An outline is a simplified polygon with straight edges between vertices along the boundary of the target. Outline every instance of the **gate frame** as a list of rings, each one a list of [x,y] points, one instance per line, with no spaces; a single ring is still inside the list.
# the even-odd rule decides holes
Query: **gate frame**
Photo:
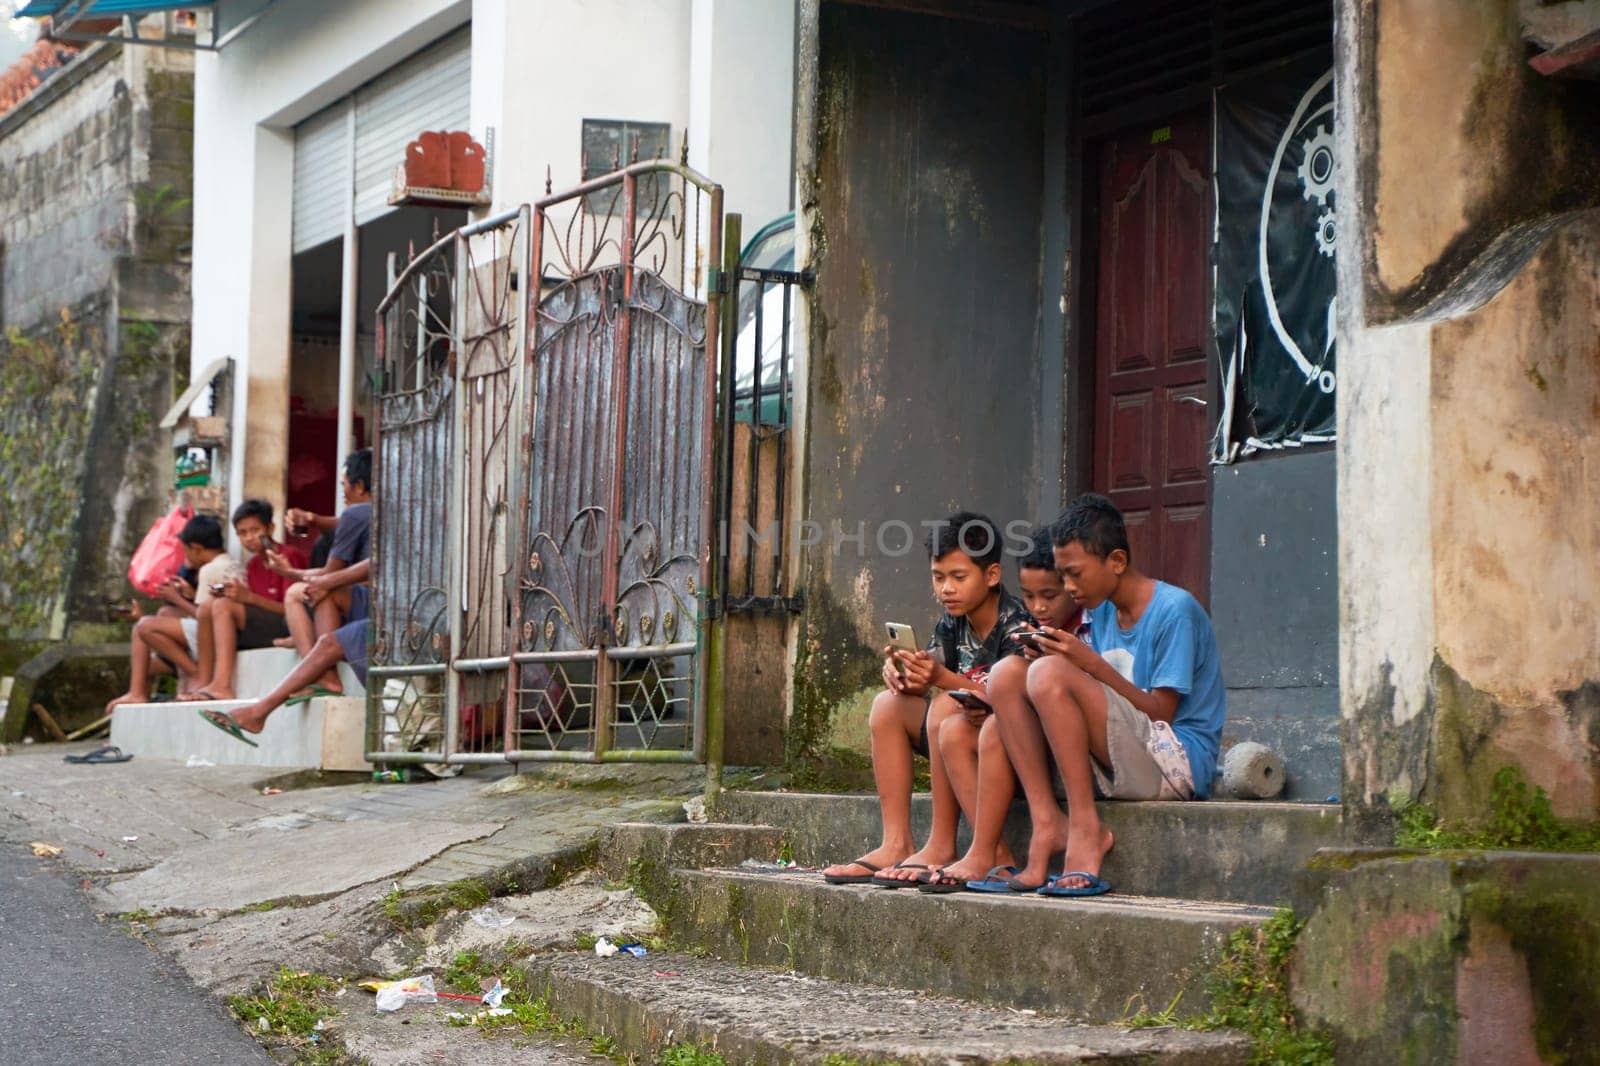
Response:
[[[721,586],[717,555],[724,550],[717,526],[724,422],[733,416],[720,401],[723,330],[730,271],[716,259],[724,239],[722,187],[681,162],[645,160],[460,228],[436,240],[391,277],[390,287],[378,305],[380,353],[384,335],[382,316],[425,261],[453,242],[455,274],[450,314],[453,437],[447,543],[448,654],[439,668],[381,667],[383,677],[439,671],[446,681],[440,751],[381,751],[384,707],[381,683],[367,691],[368,761],[377,764],[489,764],[531,762],[637,762],[707,764],[708,787],[720,782],[723,718],[721,691],[710,691],[720,674]],[[533,462],[531,432],[533,354],[538,342],[545,222],[549,209],[621,184],[623,204],[618,266],[622,267],[624,308],[635,293],[636,185],[641,176],[659,173],[675,177],[710,200],[705,256],[693,259],[694,288],[688,286],[694,247],[685,248],[683,288],[668,287],[705,308],[702,456],[707,487],[700,505],[700,539],[692,641],[634,649],[607,644],[612,631],[589,653],[596,665],[592,744],[585,750],[515,748],[519,716],[517,674],[523,664],[561,658],[558,653],[517,651],[516,634],[522,625],[519,576],[529,534],[521,517],[527,490],[524,480]],[[465,416],[467,308],[471,281],[470,239],[519,221],[526,236],[512,248],[513,323],[507,473],[512,509],[505,590],[510,606],[502,654],[472,660],[460,658],[468,605],[463,591],[468,572],[465,518],[467,499]],[[692,745],[684,750],[618,749],[611,746],[616,706],[606,701],[615,662],[652,654],[693,654]],[[614,618],[622,562],[618,516],[624,498],[631,313],[620,315],[611,389],[618,407],[614,431],[615,471],[610,488],[602,592],[609,619]],[[491,673],[506,670],[500,752],[461,752],[461,679],[464,674]]]

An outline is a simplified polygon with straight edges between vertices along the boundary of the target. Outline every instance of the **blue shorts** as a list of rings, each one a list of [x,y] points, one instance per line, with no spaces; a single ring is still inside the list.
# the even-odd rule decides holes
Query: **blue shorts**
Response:
[[[370,591],[367,583],[350,586],[349,595],[349,606],[344,619],[346,624],[367,619],[369,615],[370,599]]]
[[[334,636],[338,641],[346,661],[356,673],[363,686],[367,683],[368,653],[368,620],[364,617],[356,621],[351,622],[334,631]]]

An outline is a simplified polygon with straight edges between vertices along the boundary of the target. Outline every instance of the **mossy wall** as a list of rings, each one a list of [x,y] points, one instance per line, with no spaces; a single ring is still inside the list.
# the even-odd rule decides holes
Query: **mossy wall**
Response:
[[[107,603],[130,595],[125,575],[129,558],[155,518],[171,503],[171,438],[156,425],[180,388],[188,365],[189,255],[192,170],[192,58],[158,49],[127,49],[109,45],[89,49],[0,120],[0,241],[4,244],[0,397],[0,600],[6,604],[0,637],[103,640],[117,633],[108,623]]]

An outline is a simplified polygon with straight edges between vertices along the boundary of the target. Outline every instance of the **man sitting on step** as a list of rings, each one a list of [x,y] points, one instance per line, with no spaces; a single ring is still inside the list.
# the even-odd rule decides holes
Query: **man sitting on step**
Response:
[[[308,655],[270,692],[251,705],[230,715],[216,710],[200,710],[201,717],[219,729],[254,748],[260,746],[248,736],[261,733],[272,713],[319,678],[336,673],[339,662],[348,662],[364,687],[367,679],[368,619],[363,618],[320,637]]]

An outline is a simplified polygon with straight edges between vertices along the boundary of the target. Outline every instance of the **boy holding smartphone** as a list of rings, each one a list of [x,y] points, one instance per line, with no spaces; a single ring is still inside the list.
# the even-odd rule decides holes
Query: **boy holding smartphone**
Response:
[[[886,689],[874,699],[870,717],[872,758],[884,829],[879,847],[855,860],[825,868],[824,879],[831,884],[872,884],[892,888],[914,885],[921,874],[955,858],[956,834],[962,809],[949,780],[939,747],[929,743],[947,720],[964,712],[949,694],[958,689],[983,694],[988,670],[996,661],[1022,651],[1011,634],[1027,622],[1027,607],[1001,585],[1002,536],[997,526],[986,517],[963,510],[940,522],[928,541],[933,590],[944,608],[925,651],[913,652],[886,646],[883,673]],[[914,753],[929,756],[934,820],[927,844],[914,852],[910,821]]]
[[[1013,855],[1003,836],[1005,822],[1016,791],[1016,776],[1001,739],[1000,728],[987,699],[966,701],[961,693],[954,693],[966,713],[945,719],[937,738],[948,776],[973,829],[972,843],[962,859],[929,873],[920,888],[924,892],[980,891],[985,892],[1032,891],[1039,886],[1017,882]],[[1029,665],[1042,654],[1037,640],[1089,640],[1088,614],[1066,589],[1056,566],[1048,526],[1034,533],[1029,554],[1019,561],[1018,576],[1023,600],[1032,619],[1014,634],[1022,653],[994,664],[988,683],[1010,676],[1025,679]]]
[[[240,543],[251,553],[242,582],[235,576],[212,587],[212,599],[199,610],[199,676],[204,679],[202,686],[183,698],[192,702],[235,699],[234,678],[237,651],[273,647],[275,639],[289,635],[283,602],[290,582],[266,565],[267,552],[279,553],[292,566],[305,566],[306,558],[298,548],[274,543],[273,504],[263,499],[249,499],[238,505],[231,518]]]

